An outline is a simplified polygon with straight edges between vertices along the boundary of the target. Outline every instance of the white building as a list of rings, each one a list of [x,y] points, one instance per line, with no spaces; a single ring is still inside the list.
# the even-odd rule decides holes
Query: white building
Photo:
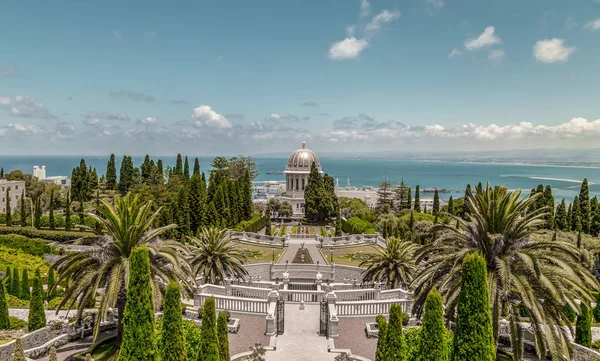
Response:
[[[11,213],[15,214],[15,210],[19,208],[22,195],[25,190],[25,181],[9,181],[4,179],[0,179],[0,213],[6,213],[7,195],[10,200]]]
[[[34,165],[33,168],[33,176],[39,179],[43,179],[46,178],[46,167],[42,165],[41,167],[36,165]]]
[[[322,174],[321,165],[318,156],[312,151],[306,148],[306,143],[303,141],[301,148],[292,153],[289,158],[284,174],[286,175],[286,186],[284,192],[280,195],[279,200],[291,203],[294,216],[303,216],[305,212],[304,190],[307,184],[312,165],[313,163]]]

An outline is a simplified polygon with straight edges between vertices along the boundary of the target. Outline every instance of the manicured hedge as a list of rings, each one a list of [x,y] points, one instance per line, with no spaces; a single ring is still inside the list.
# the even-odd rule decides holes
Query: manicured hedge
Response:
[[[47,245],[48,241],[38,238],[28,238],[24,236],[20,235],[12,234],[6,235],[0,235],[0,246],[3,246],[14,249],[18,249],[28,254],[42,257],[45,254],[49,254],[54,253],[53,249]]]
[[[249,220],[241,222],[234,227],[233,231],[241,232],[242,231],[255,233],[265,227],[266,223],[266,218],[260,215],[261,214],[256,214]]]
[[[43,274],[48,272],[49,265],[42,258],[42,257],[30,255],[20,250],[6,247],[0,245],[0,269],[5,270],[8,266],[12,269],[16,267],[20,270],[27,269],[29,273],[33,274],[37,268],[40,268]]]
[[[24,236],[28,238],[39,238],[59,242],[58,243],[76,240],[85,237],[93,236],[94,234],[90,232],[81,232],[72,231],[68,232],[61,230],[39,230],[32,227],[16,227],[0,226],[0,235],[15,234]]]
[[[345,233],[354,234],[375,234],[377,231],[375,226],[371,223],[367,221],[361,219],[357,217],[352,217],[346,221],[342,221],[342,228]]]

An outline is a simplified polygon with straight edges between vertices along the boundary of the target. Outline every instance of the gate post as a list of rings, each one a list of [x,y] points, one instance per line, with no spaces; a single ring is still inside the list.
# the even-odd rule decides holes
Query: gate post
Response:
[[[266,318],[266,329],[265,336],[274,336],[276,333],[276,321],[275,316],[277,304],[277,301],[279,297],[279,293],[275,290],[271,290],[268,295],[268,300],[269,304],[268,311]]]
[[[326,296],[327,304],[329,312],[328,329],[328,336],[334,338],[339,336],[339,320],[337,316],[337,310],[336,301],[337,297],[334,292],[329,292]]]

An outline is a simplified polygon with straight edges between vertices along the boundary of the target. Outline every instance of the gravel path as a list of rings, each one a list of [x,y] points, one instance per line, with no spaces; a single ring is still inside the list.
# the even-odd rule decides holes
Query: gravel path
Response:
[[[270,337],[264,335],[266,328],[266,324],[265,315],[255,315],[236,313],[231,313],[231,317],[240,319],[240,326],[237,334],[229,333],[228,335],[229,339],[230,351],[231,356],[242,352],[249,351],[251,346],[252,346],[256,343],[262,343],[264,347],[269,345]]]

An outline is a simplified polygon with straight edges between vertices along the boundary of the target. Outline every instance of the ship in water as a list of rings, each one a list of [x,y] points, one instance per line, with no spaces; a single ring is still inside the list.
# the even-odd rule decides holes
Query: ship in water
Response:
[[[285,173],[282,171],[267,171],[266,174],[271,175],[281,175]]]

